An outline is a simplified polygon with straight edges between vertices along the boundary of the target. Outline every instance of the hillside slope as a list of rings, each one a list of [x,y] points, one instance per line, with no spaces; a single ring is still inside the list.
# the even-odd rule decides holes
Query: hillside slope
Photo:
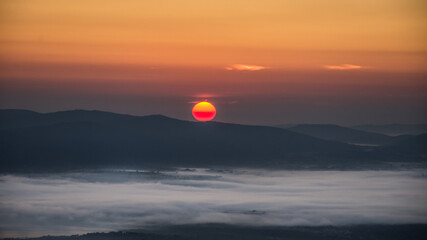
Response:
[[[282,129],[272,127],[243,125],[214,122],[195,122],[178,120],[159,115],[141,117],[94,111],[71,111],[45,114],[5,110],[1,112],[0,151],[2,169],[62,167],[66,168],[79,167],[94,167],[149,165],[173,165],[210,166],[220,165],[225,166],[280,166],[284,164],[329,164],[333,162],[344,162],[356,159],[367,159],[361,148],[338,142],[322,140]]]

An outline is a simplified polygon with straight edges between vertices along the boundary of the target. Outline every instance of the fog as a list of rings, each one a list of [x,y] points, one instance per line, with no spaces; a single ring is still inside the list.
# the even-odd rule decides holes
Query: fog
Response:
[[[100,231],[110,231],[147,228],[171,224],[219,223],[245,225],[268,226],[294,226],[299,225],[310,226],[329,225],[427,223],[427,172],[423,170],[413,171],[271,171],[242,169],[238,170],[180,169],[179,170],[155,172],[128,170],[108,170],[93,172],[81,172],[54,174],[8,175],[0,175],[0,237],[25,237],[47,235],[66,235]]]

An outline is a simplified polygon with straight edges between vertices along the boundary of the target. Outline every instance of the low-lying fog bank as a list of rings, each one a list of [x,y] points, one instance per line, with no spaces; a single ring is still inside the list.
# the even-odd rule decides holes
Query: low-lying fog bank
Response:
[[[104,231],[115,231],[125,229],[138,229],[165,225],[217,223],[256,226],[317,226],[330,225],[427,223],[427,174],[426,170],[398,171],[291,171],[237,170],[181,169],[176,171],[166,171],[156,172],[128,170],[62,173],[54,174],[4,175],[0,176],[0,237],[27,237],[47,235],[65,235]]]

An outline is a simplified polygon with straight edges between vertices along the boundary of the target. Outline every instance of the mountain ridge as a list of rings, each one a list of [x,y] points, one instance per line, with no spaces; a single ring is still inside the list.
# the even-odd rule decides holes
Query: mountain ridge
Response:
[[[328,140],[332,140],[344,142],[352,144],[363,144],[380,145],[384,145],[394,143],[401,140],[402,137],[397,138],[377,133],[373,133],[355,129],[344,127],[338,125],[332,124],[301,124],[296,126],[288,128],[286,129],[288,130],[308,135],[322,139]]]
[[[427,133],[427,124],[384,124],[380,125],[376,124],[373,124],[369,125],[356,125],[351,128],[356,129],[371,132],[379,133],[391,136],[393,136],[405,134],[417,135]]]
[[[132,116],[99,111],[68,111],[52,113],[33,113],[5,110],[0,110],[0,170],[8,170],[64,168],[69,169],[77,168],[143,166],[191,166],[204,167],[221,166],[287,168],[309,166],[328,168],[332,166],[347,167],[381,164],[385,160],[383,156],[391,156],[373,148],[356,146],[336,141],[322,139],[275,127],[246,125],[216,122],[196,122],[174,119],[162,115]],[[405,161],[405,154],[394,160]]]

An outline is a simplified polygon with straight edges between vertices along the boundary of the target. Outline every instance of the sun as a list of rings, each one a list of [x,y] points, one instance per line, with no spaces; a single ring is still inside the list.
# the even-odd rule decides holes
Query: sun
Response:
[[[215,117],[216,113],[216,108],[210,103],[206,101],[205,101],[197,103],[194,107],[193,106],[192,113],[194,118],[199,121],[209,121],[213,119]]]

